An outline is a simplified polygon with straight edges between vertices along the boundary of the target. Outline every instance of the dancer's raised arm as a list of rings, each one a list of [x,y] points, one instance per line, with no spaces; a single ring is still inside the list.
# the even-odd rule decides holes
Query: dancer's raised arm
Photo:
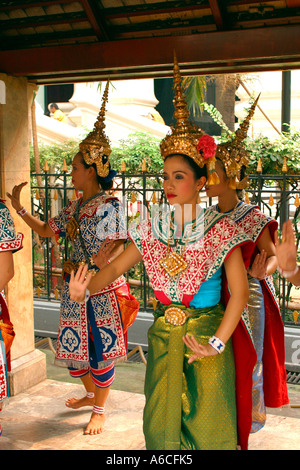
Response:
[[[297,264],[297,254],[296,241],[292,224],[293,223],[289,220],[283,224],[282,230],[281,241],[279,239],[278,233],[275,234],[276,252],[277,257],[279,266],[278,269],[281,275],[298,287],[300,284],[300,272],[299,268]]]
[[[23,219],[26,224],[35,232],[42,237],[50,237],[54,236],[54,233],[50,227],[48,223],[44,222],[28,213],[26,209],[22,205],[20,201],[20,197],[23,187],[27,185],[27,181],[22,183],[14,186],[11,193],[6,193],[8,197],[11,201],[12,206]]]
[[[122,253],[109,264],[106,266],[93,277],[89,274],[87,275],[88,266],[80,266],[75,276],[72,271],[69,286],[71,299],[78,302],[82,302],[85,298],[86,289],[88,289],[91,295],[101,290],[116,279],[126,272],[141,260],[142,262],[142,256],[134,244],[132,242]]]

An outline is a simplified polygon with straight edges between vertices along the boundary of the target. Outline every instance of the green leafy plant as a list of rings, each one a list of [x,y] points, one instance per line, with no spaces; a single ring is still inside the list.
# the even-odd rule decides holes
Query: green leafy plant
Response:
[[[234,133],[230,131],[227,125],[226,125],[220,112],[211,104],[204,102],[203,105],[204,108],[216,123],[221,127],[224,139],[227,140],[230,136],[234,136]]]
[[[79,141],[75,140],[69,140],[62,143],[47,144],[39,142],[39,149],[38,147],[39,155],[40,165],[42,172],[46,161],[53,172],[61,172],[64,160],[69,168],[75,155],[78,151]],[[30,160],[31,172],[35,172],[34,159],[34,151],[32,146],[30,146]]]
[[[201,115],[203,111],[203,101],[204,101],[207,89],[206,79],[205,76],[197,76],[193,77],[183,77],[182,84],[186,95],[186,99],[189,110],[195,114],[195,115],[199,114]]]
[[[147,172],[155,174],[162,171],[163,164],[159,147],[160,140],[145,132],[135,132],[127,137],[126,139],[122,139],[118,147],[113,148],[110,157],[110,162],[112,167],[119,172],[121,171],[122,163],[124,161],[126,168],[126,173],[132,174],[141,173],[144,160],[146,162]]]
[[[283,136],[271,141],[267,136],[260,135],[254,138],[247,137],[244,142],[249,154],[249,162],[247,169],[247,174],[256,174],[259,159],[261,160],[262,170],[262,174],[275,175],[281,175],[285,156],[289,175],[295,175],[300,174],[300,131],[291,128],[289,132],[283,133]],[[221,128],[222,132],[219,142],[224,142],[235,136],[235,133],[230,131],[224,122],[221,113],[212,105],[204,103],[204,108]]]
[[[254,174],[256,173],[257,166],[259,157],[261,160],[263,174],[271,174],[275,175],[282,174],[282,169],[285,157],[288,170],[286,174],[295,175],[300,174],[300,132],[291,130],[289,133],[285,133],[282,138],[278,138],[272,141],[267,137],[261,135],[252,139],[248,138],[245,143],[249,153],[249,161],[248,172]]]

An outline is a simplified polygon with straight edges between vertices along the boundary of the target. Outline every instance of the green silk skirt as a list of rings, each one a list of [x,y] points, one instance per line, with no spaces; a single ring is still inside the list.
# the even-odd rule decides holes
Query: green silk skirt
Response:
[[[235,392],[235,372],[234,359],[231,340],[227,342],[224,352],[220,354],[199,359],[188,365],[188,359],[192,355],[192,351],[186,347],[182,339],[185,334],[193,335],[199,343],[207,343],[208,339],[215,333],[223,317],[224,308],[219,304],[213,308],[197,309],[179,307],[188,311],[191,316],[187,320],[183,326],[175,326],[165,321],[164,312],[160,307],[156,320],[148,331],[148,352],[145,382],[145,392],[146,402],[144,412],[143,426],[146,445],[147,450],[235,450],[237,446],[237,430]],[[166,309],[171,306],[162,306]]]

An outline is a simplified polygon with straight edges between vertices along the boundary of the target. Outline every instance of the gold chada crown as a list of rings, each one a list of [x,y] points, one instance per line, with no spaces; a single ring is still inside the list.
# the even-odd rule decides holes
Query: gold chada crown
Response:
[[[215,171],[215,157],[216,145],[214,139],[206,134],[197,126],[189,121],[189,113],[181,83],[181,76],[176,56],[174,53],[173,91],[174,89],[174,116],[176,120],[175,125],[171,127],[171,133],[166,136],[161,142],[160,147],[161,154],[164,160],[169,156],[174,154],[187,156],[194,160],[197,165],[202,169],[207,164],[208,176],[208,184],[215,184],[219,182],[218,176]]]
[[[229,187],[233,189],[244,189],[248,183],[248,177],[244,177],[241,181],[241,170],[243,166],[247,166],[249,161],[248,153],[245,146],[244,141],[246,138],[252,116],[253,117],[260,94],[258,96],[250,108],[248,114],[237,130],[234,138],[218,145],[216,153],[216,158],[222,161],[225,169],[226,175],[230,180]]]
[[[109,173],[110,169],[109,164],[109,156],[111,152],[110,142],[104,131],[105,127],[105,116],[106,104],[108,100],[108,93],[109,81],[107,81],[102,100],[102,104],[98,116],[93,129],[84,140],[80,143],[79,148],[85,162],[89,165],[96,164],[97,174],[101,177],[106,177]]]

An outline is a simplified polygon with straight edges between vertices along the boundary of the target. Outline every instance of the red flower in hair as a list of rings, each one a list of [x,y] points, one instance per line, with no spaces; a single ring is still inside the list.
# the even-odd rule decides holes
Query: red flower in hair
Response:
[[[202,153],[202,155],[204,159],[208,159],[215,156],[216,148],[217,150],[217,145],[213,137],[209,136],[211,135],[204,134],[199,140],[197,147],[197,150]]]

